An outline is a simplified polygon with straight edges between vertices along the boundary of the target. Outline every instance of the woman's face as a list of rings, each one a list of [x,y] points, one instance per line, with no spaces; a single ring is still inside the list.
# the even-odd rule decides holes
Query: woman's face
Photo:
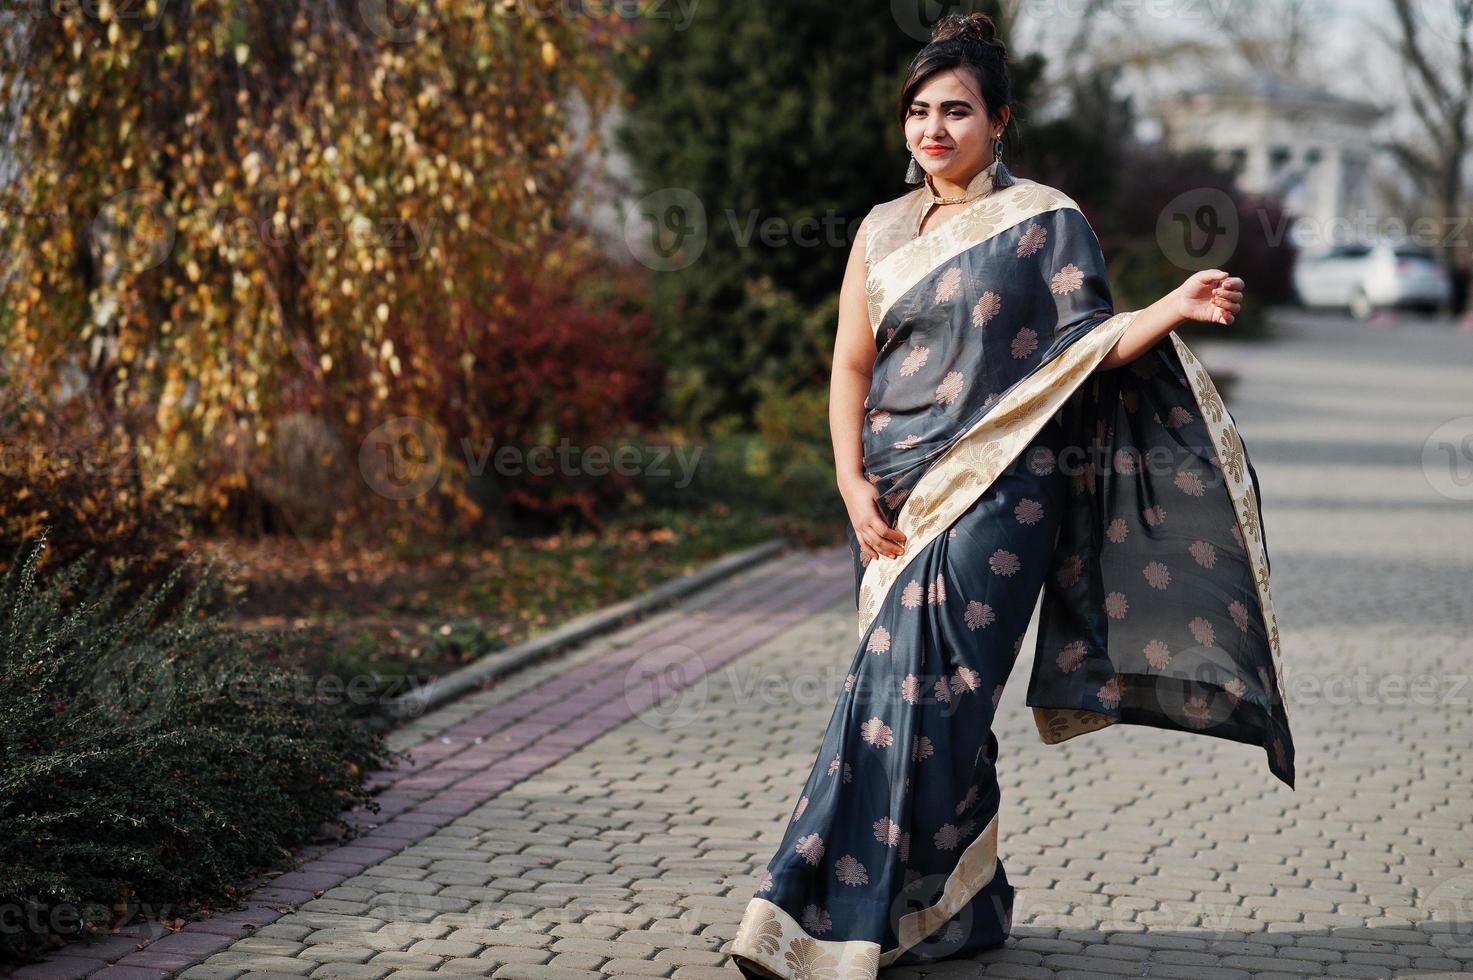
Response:
[[[907,144],[923,169],[930,174],[962,185],[992,161],[993,134],[1001,127],[988,118],[987,107],[977,90],[977,80],[970,72],[952,68],[934,73],[917,89],[909,107],[905,128]],[[933,146],[943,148],[945,152],[933,152],[926,149]]]

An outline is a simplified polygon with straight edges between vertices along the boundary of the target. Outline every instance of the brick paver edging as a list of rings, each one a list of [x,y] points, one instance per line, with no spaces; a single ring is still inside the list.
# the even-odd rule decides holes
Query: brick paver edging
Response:
[[[130,925],[102,941],[73,943],[12,972],[20,980],[161,980],[192,966],[324,892],[401,851],[614,728],[757,647],[789,627],[819,613],[853,591],[852,566],[846,548],[787,556],[746,576],[745,581],[708,607],[671,620],[635,644],[619,645],[532,688],[474,714],[409,749],[408,761],[369,777],[385,789],[376,796],[380,812],[357,811],[346,818],[361,833],[343,844],[307,849],[317,855],[294,870],[269,879],[243,897],[244,907],[188,923],[176,933],[154,922]],[[663,690],[648,682],[657,677]]]
[[[560,650],[606,631],[629,616],[652,610],[711,585],[741,570],[774,557],[787,547],[783,539],[775,538],[717,560],[690,574],[660,584],[636,596],[581,616],[549,632],[505,650],[495,652],[449,674],[435,679],[422,688],[391,700],[387,705],[388,713],[395,718],[415,717],[451,701],[491,680],[505,676]]]

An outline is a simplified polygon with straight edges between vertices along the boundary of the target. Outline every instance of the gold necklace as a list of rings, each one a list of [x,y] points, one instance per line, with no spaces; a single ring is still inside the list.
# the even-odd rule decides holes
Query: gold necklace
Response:
[[[966,194],[956,197],[943,197],[936,195],[933,186],[928,178],[927,187],[931,195],[930,203],[932,206],[939,205],[945,205],[967,203],[975,198]]]

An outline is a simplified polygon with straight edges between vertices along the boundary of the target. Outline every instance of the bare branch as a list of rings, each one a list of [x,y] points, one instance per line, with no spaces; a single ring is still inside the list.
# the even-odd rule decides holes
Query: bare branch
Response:
[[[1400,50],[1405,62],[1416,71],[1417,76],[1430,91],[1439,111],[1451,119],[1451,97],[1445,88],[1441,79],[1428,60],[1419,41],[1411,7],[1411,0],[1391,0],[1401,31],[1402,40]]]

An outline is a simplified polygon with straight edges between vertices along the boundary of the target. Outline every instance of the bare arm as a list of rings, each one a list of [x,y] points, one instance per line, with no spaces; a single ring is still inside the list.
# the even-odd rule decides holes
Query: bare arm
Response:
[[[1161,339],[1183,321],[1174,312],[1176,305],[1173,294],[1167,294],[1139,312],[1104,358],[1100,361],[1097,369],[1107,370],[1123,366],[1133,361],[1155,345]]]
[[[864,403],[870,387],[875,353],[874,333],[871,326],[865,287],[866,266],[865,262],[866,222],[862,222],[851,249],[841,289],[832,371],[829,412],[838,486],[841,492],[855,481],[868,483],[863,473],[861,431],[865,413]]]
[[[1196,273],[1179,287],[1140,311],[1099,365],[1098,369],[1112,369],[1129,363],[1142,355],[1184,321],[1193,320],[1230,325],[1241,308],[1244,281],[1220,270],[1212,269]]]
[[[870,387],[875,356],[874,330],[871,325],[866,290],[865,247],[868,221],[861,223],[850,253],[840,293],[838,321],[832,369],[829,416],[838,487],[864,554],[874,558],[875,553],[891,557],[900,555],[905,537],[901,532],[888,526],[876,503],[878,492],[864,475],[861,431],[865,416],[865,401]]]

